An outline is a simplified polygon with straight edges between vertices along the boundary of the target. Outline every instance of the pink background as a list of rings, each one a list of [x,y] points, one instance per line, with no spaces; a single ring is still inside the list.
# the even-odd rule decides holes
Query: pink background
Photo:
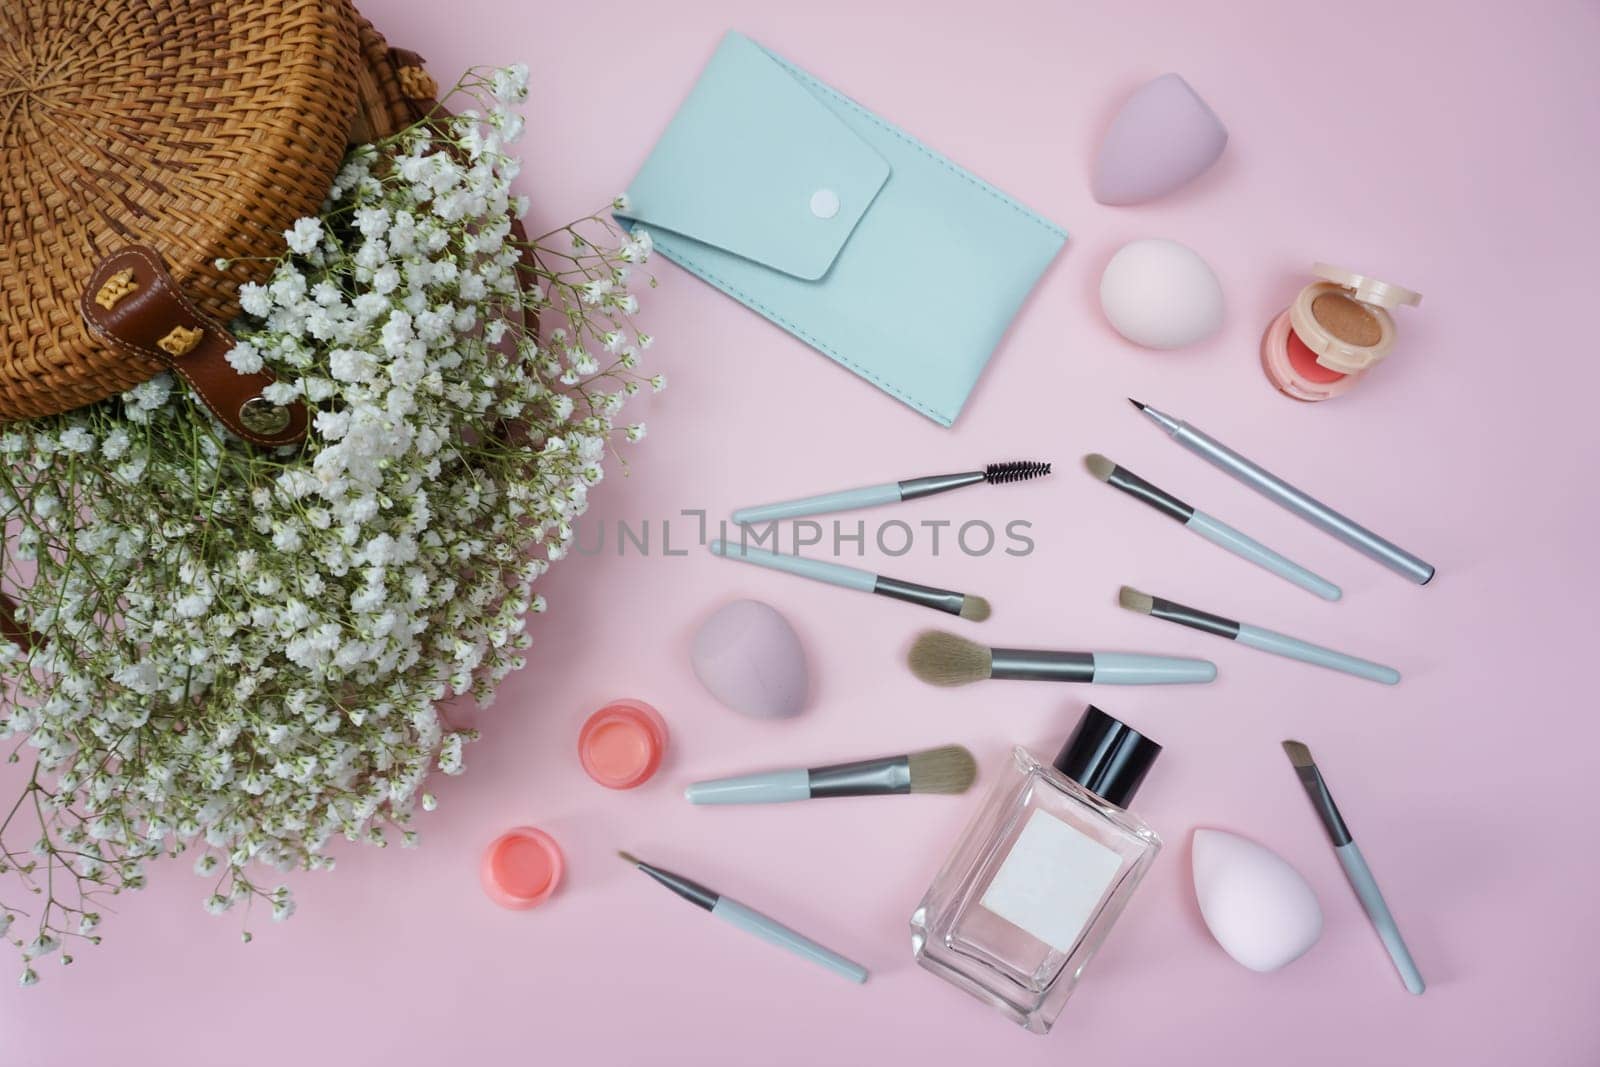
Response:
[[[32,990],[0,988],[0,1062],[8,1064],[401,1064],[488,1059],[538,1063],[1278,1063],[1594,1064],[1600,1056],[1593,772],[1600,731],[1584,665],[1593,659],[1597,442],[1585,396],[1600,386],[1587,319],[1595,307],[1600,21],[1593,4],[1194,4],[812,1],[781,14],[726,0],[644,4],[365,0],[367,14],[447,79],[470,62],[528,60],[535,74],[524,184],[545,223],[591,210],[623,187],[726,28],[739,27],[1071,230],[1073,238],[1017,321],[955,430],[941,430],[664,261],[642,315],[673,388],[642,406],[651,437],[596,495],[586,537],[608,523],[607,552],[556,568],[528,669],[508,683],[414,851],[344,849],[336,874],[296,877],[300,915],[241,946],[236,918],[208,919],[187,859],[168,864],[106,920],[106,943]],[[905,920],[977,803],[977,797],[864,800],[761,809],[693,810],[678,791],[696,777],[963,741],[992,770],[1014,742],[1049,756],[1090,698],[1168,746],[1135,805],[1169,841],[1164,853],[1050,1038],[1035,1038],[913,965]],[[936,616],[708,558],[616,556],[614,521],[650,519],[1017,457],[1051,459],[1059,473],[1023,488],[978,489],[866,518],[1031,521],[1032,557],[930,555],[926,538],[885,572],[987,594],[996,617],[971,633],[1000,644],[1155,650],[1214,658],[1222,676],[1208,688],[1096,690],[1005,682],[941,692],[914,681],[900,662],[911,636]],[[1256,364],[1257,339],[1318,258],[1420,289],[1424,305],[1401,313],[1399,352],[1346,399],[1308,407],[1277,396]],[[1207,936],[1192,896],[1187,843],[1195,826],[1225,827],[1265,842],[1303,871],[1322,901],[1327,928],[1307,957],[1268,977],[1239,968]],[[1106,209],[1087,194],[1090,156],[1116,104],[1144,78],[1181,71],[1231,128],[1224,160],[1189,189],[1148,207]],[[815,698],[804,717],[781,725],[744,720],[709,700],[687,666],[691,632],[715,606],[740,595],[767,599],[791,616],[813,659]],[[1095,305],[1098,272],[1121,242],[1146,235],[1181,239],[1214,265],[1229,301],[1224,332],[1187,352],[1138,351],[1110,332]],[[1189,418],[1438,564],[1433,586],[1412,587],[1166,443],[1123,402],[1130,394]],[[1102,451],[1342,583],[1346,601],[1329,607],[1206,546],[1081,472],[1085,452]],[[1311,743],[1431,985],[1421,999],[1404,994],[1277,745],[1289,735]],[[1279,660],[1117,610],[1123,581],[1398,665],[1407,679],[1395,690]],[[873,979],[860,989],[709,920],[614,859],[618,846],[705,880],[867,963]],[[631,793],[608,792],[583,777],[573,747],[584,714],[622,694],[651,700],[669,719],[674,743],[658,779]],[[569,880],[544,908],[502,912],[478,888],[479,851],[500,830],[523,822],[547,828],[566,848]]]

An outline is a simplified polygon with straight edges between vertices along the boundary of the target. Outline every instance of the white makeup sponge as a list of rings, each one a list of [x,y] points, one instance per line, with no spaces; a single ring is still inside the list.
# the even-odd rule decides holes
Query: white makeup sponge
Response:
[[[1208,264],[1198,254],[1180,243],[1164,239],[1142,239],[1126,244],[1113,256],[1103,272],[1100,289],[1101,307],[1108,321],[1124,338],[1144,347],[1166,349],[1191,345],[1214,334],[1223,322],[1223,299],[1220,284]]]
[[[1218,829],[1195,829],[1192,844],[1193,881],[1202,916],[1218,944],[1240,964],[1256,972],[1270,972],[1287,965],[1312,947],[1322,931],[1322,914],[1315,895],[1302,876],[1279,855],[1250,840]]]

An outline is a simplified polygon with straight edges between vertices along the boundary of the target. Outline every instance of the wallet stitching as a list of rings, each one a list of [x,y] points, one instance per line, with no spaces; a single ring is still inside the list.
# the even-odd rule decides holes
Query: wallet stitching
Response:
[[[782,326],[792,334],[916,410],[937,420],[947,426],[953,423],[954,415],[931,407],[879,377],[773,309],[732,284],[725,281],[680,250],[661,247],[662,252],[685,268]]]
[[[1065,241],[1069,237],[1065,231],[1019,203],[990,184],[980,179],[859,104],[769,51],[769,56],[792,74],[825,93],[923,154],[931,160],[974,186],[1041,228]]]

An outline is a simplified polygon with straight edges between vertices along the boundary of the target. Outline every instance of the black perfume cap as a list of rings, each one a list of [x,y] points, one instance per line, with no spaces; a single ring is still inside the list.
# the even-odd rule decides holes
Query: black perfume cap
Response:
[[[1118,808],[1126,808],[1163,747],[1120,721],[1091,705],[1087,709],[1053,763],[1054,768]]]

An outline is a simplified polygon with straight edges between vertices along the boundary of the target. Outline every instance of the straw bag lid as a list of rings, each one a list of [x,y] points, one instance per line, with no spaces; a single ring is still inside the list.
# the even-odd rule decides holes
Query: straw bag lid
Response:
[[[236,290],[244,280],[261,280],[283,250],[282,232],[298,217],[318,214],[342,158],[355,105],[357,52],[355,15],[347,0],[5,0],[0,6],[0,278],[0,421],[47,415],[104,399],[170,368],[199,386],[182,365],[192,333],[161,335],[155,347],[125,344],[111,330],[118,317],[159,307],[225,340],[204,339],[225,353],[226,323],[238,313]],[[141,291],[140,257],[154,253],[168,292]],[[114,255],[126,256],[141,249],[118,270],[104,270]],[[219,257],[233,262],[225,273],[214,266]]]

